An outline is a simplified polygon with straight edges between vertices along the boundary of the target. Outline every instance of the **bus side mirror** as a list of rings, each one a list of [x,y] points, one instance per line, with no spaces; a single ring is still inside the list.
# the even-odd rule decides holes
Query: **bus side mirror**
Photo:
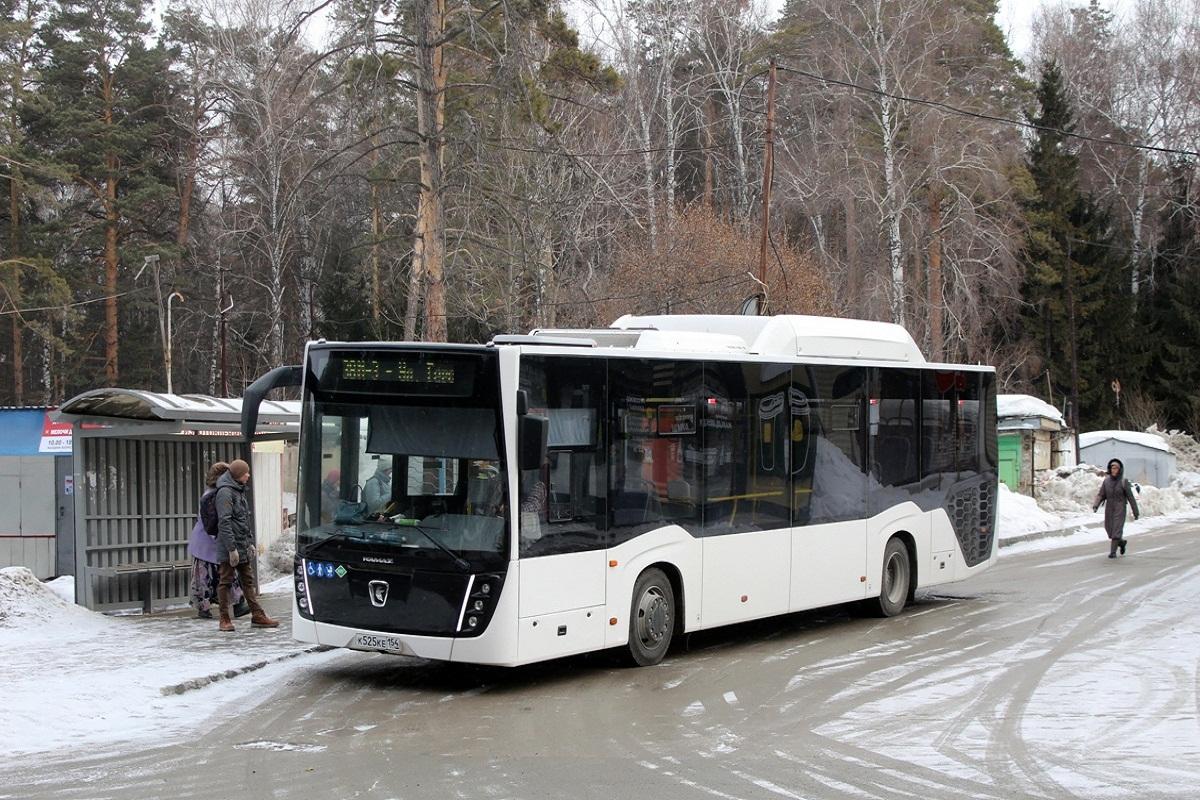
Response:
[[[548,438],[549,420],[543,417],[525,415],[518,417],[518,466],[521,471],[540,469],[545,459]]]

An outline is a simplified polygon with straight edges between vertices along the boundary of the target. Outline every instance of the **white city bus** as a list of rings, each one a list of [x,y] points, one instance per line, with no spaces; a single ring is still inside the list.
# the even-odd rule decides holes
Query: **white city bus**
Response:
[[[304,642],[459,662],[516,665],[607,648],[624,648],[636,664],[654,665],[683,633],[857,600],[885,617],[900,613],[916,590],[966,578],[987,568],[996,557],[997,468],[994,371],[987,367],[927,363],[904,329],[884,323],[797,316],[626,316],[606,330],[538,330],[477,345],[310,343],[303,368],[281,368],[303,384],[293,635]],[[268,375],[247,392],[247,408],[289,376]]]

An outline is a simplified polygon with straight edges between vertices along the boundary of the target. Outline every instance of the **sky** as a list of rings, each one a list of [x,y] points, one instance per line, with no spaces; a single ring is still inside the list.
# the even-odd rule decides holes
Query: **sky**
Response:
[[[1032,20],[1038,8],[1046,3],[1062,3],[1069,6],[1085,6],[1089,0],[999,0],[997,22],[1009,41],[1010,48],[1018,58],[1026,56],[1032,42]],[[583,35],[587,39],[586,8],[593,0],[565,0],[569,15],[576,19]],[[310,40],[316,42],[322,38],[327,29],[326,15],[319,15],[308,31]],[[1102,5],[1113,10],[1119,15],[1130,7],[1135,0],[1101,0]],[[777,14],[783,8],[784,0],[764,0],[767,7]]]
[[[999,12],[997,18],[997,23],[1008,39],[1010,48],[1015,56],[1022,58],[1027,54],[1032,42],[1031,22],[1038,8],[1047,3],[1060,3],[1072,7],[1087,6],[1087,0],[999,0]],[[1134,0],[1101,0],[1101,5],[1113,11],[1119,17],[1133,5]]]

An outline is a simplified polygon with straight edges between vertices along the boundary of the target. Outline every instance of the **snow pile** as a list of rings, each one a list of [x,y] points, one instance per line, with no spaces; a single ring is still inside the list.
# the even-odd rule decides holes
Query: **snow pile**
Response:
[[[1062,518],[1041,509],[1033,498],[1012,492],[1005,484],[999,483],[997,532],[1001,539],[1008,538],[1031,532],[1057,529],[1062,527]]]
[[[1037,505],[1045,512],[1061,517],[1059,527],[1067,527],[1071,522],[1067,518],[1092,514],[1091,508],[1104,476],[1104,470],[1087,463],[1071,467],[1062,467],[1040,479],[1037,489]],[[1134,484],[1140,490],[1136,496],[1140,514],[1147,517],[1172,515],[1200,508],[1200,472],[1179,472],[1173,478],[1170,486],[1161,488],[1146,484]],[[1008,532],[1001,528],[1002,535]],[[1001,500],[1001,514],[1004,508]]]
[[[1177,468],[1182,471],[1195,472],[1200,473],[1200,443],[1189,434],[1179,431],[1162,431],[1153,425],[1147,429],[1147,433],[1161,436],[1167,443],[1177,459]]]
[[[27,567],[7,567],[0,570],[0,628],[18,629],[40,627],[47,623],[63,621],[72,624],[105,624],[108,620],[73,604],[65,599],[37,578]]]
[[[75,578],[71,575],[64,575],[45,582],[45,586],[68,603],[74,605],[75,601]]]
[[[1051,513],[1062,515],[1075,515],[1089,513],[1104,473],[1102,469],[1088,464],[1080,464],[1072,467],[1062,467],[1040,479],[1037,491],[1037,502],[1042,509]]]
[[[1173,486],[1164,488],[1160,488],[1144,484],[1136,497],[1140,514],[1146,516],[1156,516],[1165,515],[1191,510],[1195,505],[1177,487]]]
[[[1196,471],[1179,471],[1172,476],[1171,483],[1172,487],[1176,488],[1188,499],[1190,503],[1196,506],[1200,506],[1200,472]]]

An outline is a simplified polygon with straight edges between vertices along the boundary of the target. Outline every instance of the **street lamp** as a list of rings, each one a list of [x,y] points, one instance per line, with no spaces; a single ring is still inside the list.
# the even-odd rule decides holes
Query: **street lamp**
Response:
[[[172,302],[177,297],[182,303],[185,297],[177,291],[170,294],[167,300],[166,335],[165,358],[167,393],[173,394],[172,377]]]

